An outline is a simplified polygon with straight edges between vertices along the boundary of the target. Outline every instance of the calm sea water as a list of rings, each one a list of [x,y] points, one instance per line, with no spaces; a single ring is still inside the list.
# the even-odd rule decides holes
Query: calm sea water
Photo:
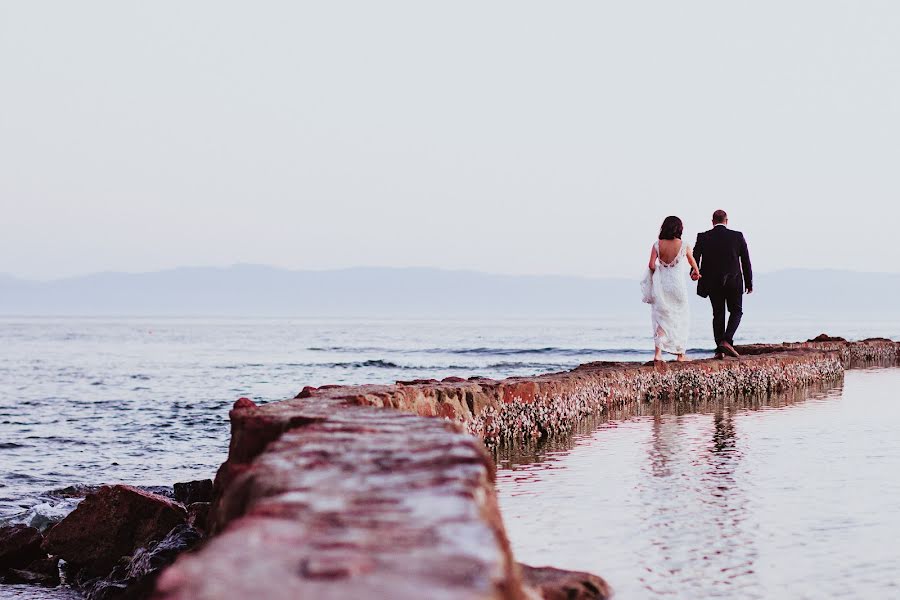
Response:
[[[532,448],[501,452],[498,489],[504,520],[518,559],[527,563],[600,573],[613,585],[620,599],[900,598],[900,410],[896,390],[900,388],[900,369],[848,371],[844,384],[831,389],[756,402],[714,403],[691,407],[667,406],[643,415],[623,414],[585,424],[578,434]]]
[[[82,492],[76,486],[117,482],[153,486],[212,476],[228,451],[228,408],[242,395],[263,403],[291,397],[306,384],[388,382],[403,379],[480,375],[500,377],[558,371],[592,360],[648,360],[652,354],[646,320],[460,321],[144,318],[0,318],[0,522],[26,522],[39,525],[70,510]],[[776,341],[806,339],[825,330],[821,323],[803,321],[755,322],[749,317],[741,331],[745,341]],[[833,320],[826,331],[855,338],[877,335],[900,338],[900,323]],[[698,357],[709,354],[704,339],[708,327],[705,317],[693,325],[698,341],[692,354]],[[601,471],[628,458],[627,444],[621,455],[595,462]],[[548,557],[547,562],[566,563],[561,553],[558,560]],[[597,479],[601,474],[582,474]]]

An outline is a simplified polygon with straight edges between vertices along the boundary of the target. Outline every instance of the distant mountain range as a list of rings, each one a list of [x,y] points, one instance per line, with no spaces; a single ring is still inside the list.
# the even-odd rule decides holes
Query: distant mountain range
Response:
[[[44,282],[31,281],[0,274],[0,315],[143,315],[397,317],[615,317],[628,318],[646,315],[637,280],[556,276],[516,276],[422,268],[358,268],[324,271],[296,271],[253,265],[238,265],[226,268],[183,268],[139,274],[103,273]],[[756,292],[746,303],[757,314],[785,318],[841,315],[850,318],[900,318],[900,274],[871,274],[845,271],[791,270],[757,275]]]

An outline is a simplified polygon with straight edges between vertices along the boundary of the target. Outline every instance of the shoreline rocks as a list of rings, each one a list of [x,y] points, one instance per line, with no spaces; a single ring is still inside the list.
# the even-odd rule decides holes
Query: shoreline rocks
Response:
[[[53,492],[63,496],[73,495],[83,499],[76,507],[42,533],[39,529],[22,524],[0,527],[0,584],[25,584],[53,588],[62,585],[61,568],[68,588],[89,600],[136,599],[148,597],[161,570],[173,562],[177,556],[197,545],[205,535],[207,516],[212,496],[212,479],[177,483],[172,487],[159,486],[138,488],[126,485],[78,486]]]
[[[120,600],[131,599],[138,600],[149,597],[153,590],[160,572],[175,561],[178,556],[194,548],[202,540],[202,534],[188,524],[178,524],[159,541],[153,541],[145,547],[140,547],[130,557],[121,560],[111,572],[101,577],[91,578],[86,572],[80,572],[77,577],[76,586],[84,595],[87,600]]]
[[[46,553],[42,550],[43,537],[38,529],[22,524],[0,527],[0,572],[9,569],[20,569],[39,559],[46,558]]]
[[[230,472],[231,482],[214,501],[213,513],[218,534],[209,539],[199,552],[180,557],[158,580],[155,599],[306,598],[380,598],[403,599],[502,598],[525,600],[524,589],[502,524],[494,488],[494,464],[482,444],[449,421],[312,399],[292,415],[294,425],[254,456],[243,454],[244,449],[232,447],[246,461]],[[243,403],[232,414],[255,410]]]
[[[60,573],[59,568],[60,560],[58,556],[50,556],[43,550],[44,537],[38,529],[22,524],[0,527],[0,584],[25,584],[55,587],[60,584]]]
[[[91,575],[101,576],[111,571],[123,556],[130,556],[138,549],[164,537],[176,526],[185,522],[187,515],[183,507],[170,499],[126,485],[101,486],[97,493],[89,494],[67,517],[47,531],[44,543],[44,550],[61,557],[72,567]]]

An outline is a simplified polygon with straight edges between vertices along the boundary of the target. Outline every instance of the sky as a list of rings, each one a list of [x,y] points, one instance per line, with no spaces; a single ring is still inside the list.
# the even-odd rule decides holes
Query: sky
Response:
[[[540,1],[371,2],[93,1],[0,2],[0,272],[42,280],[101,271],[149,271],[174,267],[250,263],[297,269],[325,269],[356,266],[423,266],[517,274],[639,276],[663,218],[672,213],[685,219],[687,240],[708,227],[712,211],[723,207],[746,237],[759,272],[799,267],[898,272],[900,211],[900,3],[891,0],[550,2]]]

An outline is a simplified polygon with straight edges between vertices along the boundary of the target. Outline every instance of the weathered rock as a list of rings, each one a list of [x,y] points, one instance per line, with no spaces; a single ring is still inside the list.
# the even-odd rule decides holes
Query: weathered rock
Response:
[[[30,562],[47,557],[42,548],[43,537],[40,532],[35,528],[19,524],[4,527],[0,527],[0,570],[26,567]]]
[[[39,585],[47,587],[55,587],[60,585],[59,557],[50,557],[48,558],[42,558],[34,561],[22,569],[11,569],[6,576],[6,583],[15,583],[35,585]]]
[[[250,427],[237,435],[247,446],[231,445],[238,462],[230,464],[232,481],[217,498],[214,510],[220,531],[198,552],[183,556],[158,579],[156,598],[174,599],[389,598],[393,600],[471,598],[520,600],[524,593],[502,525],[494,487],[494,466],[488,453],[478,441],[446,421],[336,402],[311,400],[289,409],[292,426],[268,443],[242,437],[249,432],[269,440],[270,433],[262,423],[279,423],[267,417],[256,421],[258,409],[232,411],[233,428]],[[259,449],[256,455],[246,454],[248,448]]]
[[[407,386],[436,384],[440,383],[437,379],[416,379],[412,380],[400,380],[396,381],[396,385]],[[323,387],[318,389],[324,389]],[[337,387],[332,389],[338,389]]]
[[[311,397],[312,393],[316,391],[316,388],[311,386],[305,386],[294,398],[306,398]]]
[[[257,406],[251,399],[244,397],[240,397],[235,403],[233,407],[234,410],[249,408],[254,408]]]
[[[520,564],[523,580],[526,585],[534,588],[543,600],[606,600],[612,597],[612,592],[609,586],[603,578],[589,573],[562,570],[550,567],[536,567]]]
[[[847,342],[846,338],[830,336],[827,334],[823,333],[807,341],[812,342]]]
[[[186,505],[198,502],[211,502],[213,497],[213,482],[210,478],[203,480],[175,483],[173,487],[174,491],[174,498],[179,502]]]
[[[137,549],[163,537],[177,525],[185,522],[186,512],[180,505],[167,498],[124,485],[102,486],[96,493],[88,495],[71,514],[47,532],[44,548],[52,554],[61,556],[67,563],[92,575],[106,575],[121,558],[129,556]]]
[[[207,530],[208,516],[211,504],[210,502],[196,502],[187,506],[187,523],[204,534]]]
[[[140,548],[126,561],[115,567],[109,575],[104,577],[79,581],[78,585],[87,600],[139,600],[148,597],[153,590],[157,578],[162,569],[172,564],[178,556],[196,546],[202,538],[201,534],[190,526],[183,524],[175,527],[161,541],[150,544],[148,548]]]

